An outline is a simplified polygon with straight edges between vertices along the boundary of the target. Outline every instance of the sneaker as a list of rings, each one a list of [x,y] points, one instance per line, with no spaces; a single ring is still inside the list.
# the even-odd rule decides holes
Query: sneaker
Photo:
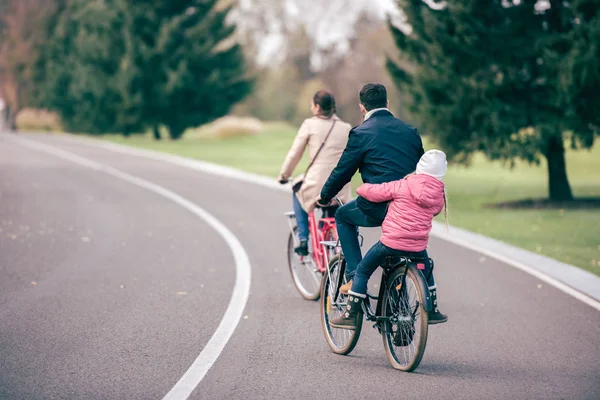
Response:
[[[309,255],[308,248],[307,240],[300,240],[300,245],[294,249],[295,253],[299,255],[300,256],[307,256]]]

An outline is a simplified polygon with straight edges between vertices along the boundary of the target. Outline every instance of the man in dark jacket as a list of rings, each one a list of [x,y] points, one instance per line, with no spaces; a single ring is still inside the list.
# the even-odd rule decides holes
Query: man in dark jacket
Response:
[[[366,84],[359,93],[361,111],[364,116],[364,122],[350,131],[347,145],[337,165],[322,188],[318,203],[327,204],[351,179],[358,169],[364,183],[377,184],[397,180],[414,171],[419,160],[424,152],[421,139],[415,128],[394,117],[387,108],[388,104],[386,89],[382,84]],[[387,203],[373,203],[359,196],[356,200],[351,201],[338,209],[335,216],[338,233],[343,251],[347,262],[346,275],[350,281],[354,274],[362,256],[357,234],[357,226],[374,227],[381,225],[387,212]]]

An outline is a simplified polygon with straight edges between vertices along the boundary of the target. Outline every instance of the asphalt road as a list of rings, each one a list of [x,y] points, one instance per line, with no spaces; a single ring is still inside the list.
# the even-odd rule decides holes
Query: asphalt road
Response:
[[[213,335],[229,302],[237,272],[231,250],[210,225],[172,201],[107,174],[25,146],[0,133],[0,398],[29,399],[160,399],[177,383]],[[252,270],[250,293],[241,321],[214,365],[191,394],[193,399],[363,399],[367,398],[474,399],[600,399],[600,312],[523,272],[472,251],[432,237],[430,251],[435,260],[441,308],[449,315],[449,323],[431,327],[425,357],[415,373],[402,373],[392,369],[385,356],[380,336],[366,324],[358,345],[349,357],[330,353],[320,328],[318,303],[304,301],[292,286],[285,255],[287,228],[283,213],[291,207],[289,195],[259,186],[204,173],[160,161],[118,153],[57,136],[33,135],[25,137],[154,183],[188,199],[216,217],[239,239],[250,259]],[[366,245],[376,239],[376,232],[367,232]]]

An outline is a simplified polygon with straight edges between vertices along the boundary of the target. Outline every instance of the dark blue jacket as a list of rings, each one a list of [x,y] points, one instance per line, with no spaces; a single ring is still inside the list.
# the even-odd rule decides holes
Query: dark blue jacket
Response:
[[[347,145],[337,165],[322,188],[321,197],[324,201],[329,201],[349,182],[358,169],[363,182],[377,184],[397,180],[414,171],[419,160],[424,152],[421,138],[415,128],[396,118],[388,111],[382,110],[374,113],[365,122],[351,129]],[[378,220],[383,221],[388,203],[373,203],[359,196],[357,200],[358,207],[366,214]]]

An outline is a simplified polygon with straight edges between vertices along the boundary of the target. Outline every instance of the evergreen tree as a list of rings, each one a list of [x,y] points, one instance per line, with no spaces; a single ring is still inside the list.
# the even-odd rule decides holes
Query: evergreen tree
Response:
[[[573,147],[591,148],[599,130],[598,118],[592,110],[598,108],[599,69],[598,36],[598,0],[549,1],[550,8],[543,10],[537,0],[492,0],[488,1],[464,0],[445,2],[439,7],[432,8],[421,0],[400,0],[399,5],[403,9],[412,28],[411,33],[405,33],[390,25],[402,58],[411,64],[401,66],[388,59],[388,68],[414,114],[450,155],[459,161],[468,162],[471,154],[482,150],[489,158],[513,161],[518,158],[537,163],[545,156],[548,166],[549,196],[551,200],[572,200],[572,192],[567,179],[563,144],[567,133],[571,133]]]
[[[99,133],[120,131],[123,127],[118,124],[118,116],[122,106],[121,90],[118,78],[125,49],[121,34],[124,22],[123,15],[111,0],[71,0],[62,4],[54,17],[49,20],[50,40],[46,45],[38,64],[39,68],[37,79],[41,105],[59,113],[66,128],[72,131],[92,133]]]
[[[186,128],[203,124],[226,114],[234,104],[248,94],[252,83],[245,75],[245,62],[240,46],[232,42],[231,37],[235,27],[224,22],[230,9],[217,7],[217,0],[65,0],[48,25],[52,40],[47,45],[38,64],[37,82],[42,93],[41,104],[59,113],[67,128],[74,131],[95,133],[122,132],[126,135],[151,127],[159,139],[158,127],[165,124],[172,139],[179,139]]]
[[[233,41],[234,26],[225,22],[231,7],[219,7],[217,0],[163,0],[154,3],[154,20],[159,22],[160,28],[148,68],[154,69],[151,88],[153,98],[148,108],[147,117],[157,119],[168,128],[171,139],[177,139],[181,137],[186,128],[200,125],[211,121],[228,113],[232,106],[250,93],[253,81],[246,76],[246,65],[241,47]]]

